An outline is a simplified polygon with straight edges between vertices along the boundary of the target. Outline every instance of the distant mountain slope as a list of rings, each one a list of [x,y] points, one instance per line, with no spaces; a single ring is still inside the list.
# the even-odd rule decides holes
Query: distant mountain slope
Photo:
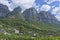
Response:
[[[42,11],[38,14],[39,16],[39,20],[42,22],[50,23],[55,24],[59,24],[59,22],[54,15],[53,16],[50,12]]]

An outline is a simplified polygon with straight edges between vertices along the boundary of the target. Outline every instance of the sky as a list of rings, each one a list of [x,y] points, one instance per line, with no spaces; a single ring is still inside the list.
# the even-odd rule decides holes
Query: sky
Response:
[[[54,16],[55,14],[55,16],[60,22],[60,0],[0,0],[0,4],[2,4],[8,6],[9,10],[12,11],[13,11],[13,9],[19,6],[21,7],[23,11],[32,7],[34,7],[38,12],[41,11],[50,11]]]

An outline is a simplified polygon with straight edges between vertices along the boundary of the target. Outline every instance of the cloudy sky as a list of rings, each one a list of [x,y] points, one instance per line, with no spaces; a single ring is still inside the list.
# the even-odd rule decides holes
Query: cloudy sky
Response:
[[[60,22],[60,0],[0,0],[0,4],[4,4],[4,5],[8,6],[9,10],[11,11],[15,8],[19,6],[23,9],[21,10],[23,10],[27,9],[31,7],[35,7],[37,10],[38,11],[50,11],[54,16],[55,14],[55,16]]]

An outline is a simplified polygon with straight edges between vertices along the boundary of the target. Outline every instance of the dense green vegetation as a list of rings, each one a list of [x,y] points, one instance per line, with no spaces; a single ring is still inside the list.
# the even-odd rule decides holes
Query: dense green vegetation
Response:
[[[7,32],[6,34],[3,30],[0,34],[0,40],[60,40],[60,36],[59,38],[60,34],[60,27],[57,25],[53,24],[49,24],[40,22],[36,22],[34,21],[28,22],[24,20],[20,19],[15,19],[3,18],[4,19],[0,19],[0,31],[2,29],[6,31]],[[19,33],[15,33],[14,29],[19,30]]]

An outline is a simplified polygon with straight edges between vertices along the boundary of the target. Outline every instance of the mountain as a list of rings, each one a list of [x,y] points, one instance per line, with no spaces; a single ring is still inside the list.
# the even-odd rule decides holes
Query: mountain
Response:
[[[21,11],[22,9],[19,7],[15,8],[11,13],[10,11],[7,15],[8,18],[15,18],[24,19],[22,14]]]
[[[49,12],[43,11],[41,11],[38,13],[35,8],[28,8],[30,9],[26,9],[23,13],[23,15],[26,21],[34,21],[46,23],[56,24],[60,24],[60,23],[56,18],[56,17]]]
[[[38,13],[39,18],[38,16],[39,20],[39,21],[47,23],[58,24],[59,24],[59,22],[54,15],[53,15],[49,12],[44,11],[40,11],[39,15]]]
[[[0,17],[6,17],[6,14],[10,13],[9,12],[8,7],[4,5],[0,4]]]
[[[30,9],[26,9],[23,13],[23,15],[26,21],[37,21],[38,20],[37,16],[38,17],[37,13],[38,14],[35,8],[28,8]]]
[[[0,13],[2,13],[2,14],[4,13],[4,14],[6,14],[6,17],[5,16],[1,16],[5,18],[0,18],[0,40],[55,40],[56,39],[56,40],[60,40],[60,25],[56,25],[59,24],[59,21],[57,21],[57,19],[54,17],[54,15],[52,15],[50,12],[46,12],[46,11],[40,11],[40,13],[37,12],[35,8],[30,8],[25,10],[22,14],[21,11],[22,9],[19,7],[16,8],[11,12],[8,11],[8,8],[5,5],[2,5],[0,6]],[[5,6],[5,9],[4,6]],[[7,13],[7,14],[6,13]],[[58,37],[59,36],[59,37]]]
[[[35,21],[47,23],[58,24],[59,24],[59,21],[55,18],[54,14],[53,16],[50,12],[43,11],[40,11],[40,13],[37,12],[35,8],[31,7],[33,8],[26,9],[22,14],[21,12],[22,10],[19,6],[16,8],[11,12],[9,12],[8,7],[4,5],[0,4],[0,17],[5,17],[12,18],[16,18],[25,19],[27,21]]]
[[[21,14],[21,9],[22,8],[19,7],[15,8],[11,13],[10,11],[7,15],[7,17],[10,16],[10,17],[14,16],[18,16],[19,14],[20,12]]]

